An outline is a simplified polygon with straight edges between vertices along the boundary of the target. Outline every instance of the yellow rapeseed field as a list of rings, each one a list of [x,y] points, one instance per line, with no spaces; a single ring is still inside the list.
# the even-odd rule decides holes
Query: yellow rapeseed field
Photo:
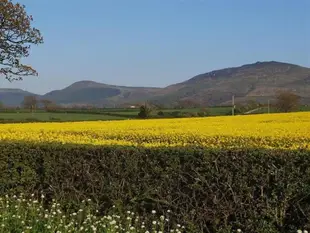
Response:
[[[276,148],[287,148],[291,149],[302,148],[306,148],[310,146],[310,113],[291,113],[289,114],[271,114],[244,116],[233,116],[201,118],[146,120],[107,121],[95,122],[39,123],[9,124],[4,124],[0,125],[0,140],[19,141],[72,143],[79,144],[108,145],[127,145],[153,147],[164,146],[185,146],[192,145],[210,147],[253,147]]]

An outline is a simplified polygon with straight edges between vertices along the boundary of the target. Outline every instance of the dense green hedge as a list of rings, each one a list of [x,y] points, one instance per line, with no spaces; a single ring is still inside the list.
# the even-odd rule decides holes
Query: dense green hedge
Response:
[[[296,232],[296,228],[310,228],[310,151],[274,151],[262,149],[250,150],[206,150],[195,148],[153,149],[121,147],[99,147],[64,145],[33,145],[18,143],[1,143],[0,148],[0,194],[24,192],[29,193],[44,191],[49,199],[54,198],[64,203],[73,205],[82,199],[91,198],[104,210],[108,209],[114,204],[135,210],[142,213],[156,208],[159,212],[170,209],[174,212],[173,220],[197,227],[196,232],[226,232],[230,227],[242,229],[246,232],[270,233],[275,232]]]

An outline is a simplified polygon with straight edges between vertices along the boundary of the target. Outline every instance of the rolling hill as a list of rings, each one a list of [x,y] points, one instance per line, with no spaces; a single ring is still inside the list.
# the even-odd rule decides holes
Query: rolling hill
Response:
[[[242,102],[247,100],[254,99],[263,102],[273,99],[277,91],[282,90],[289,90],[301,96],[303,101],[310,103],[310,69],[291,64],[272,61],[270,62],[259,62],[252,64],[244,65],[240,67],[229,68],[213,71],[203,74],[198,75],[184,82],[172,85],[167,87],[162,90],[162,95],[163,101],[167,101],[171,102],[181,99],[191,99],[200,102],[212,105],[227,104],[231,104],[232,95],[235,95],[235,100],[238,102]]]
[[[142,87],[130,87],[109,85],[92,81],[79,81],[61,90],[56,90],[39,97],[40,98],[49,99],[59,104],[69,105],[78,104],[89,104],[110,107],[127,103],[140,103],[147,100],[154,101],[167,105],[172,105],[180,100],[189,100],[198,102],[204,105],[220,105],[231,104],[232,95],[234,95],[236,102],[242,102],[253,99],[263,102],[273,99],[277,90],[289,90],[301,96],[304,103],[310,104],[310,68],[302,67],[297,65],[273,61],[268,62],[258,62],[241,66],[217,70],[195,76],[190,79],[180,83],[174,84],[164,88]],[[7,105],[19,105],[25,95],[33,95],[31,93],[16,89],[0,89],[0,100]]]
[[[25,96],[33,95],[38,96],[36,94],[19,89],[4,88],[0,88],[0,102],[8,106],[19,106],[22,102],[23,101]]]
[[[73,84],[61,90],[53,91],[46,94],[40,98],[49,99],[59,104],[90,104],[100,106],[113,106],[118,105],[129,102],[130,103],[140,102],[150,98],[158,92],[159,88],[135,87],[116,86],[99,83],[92,81],[81,81]]]

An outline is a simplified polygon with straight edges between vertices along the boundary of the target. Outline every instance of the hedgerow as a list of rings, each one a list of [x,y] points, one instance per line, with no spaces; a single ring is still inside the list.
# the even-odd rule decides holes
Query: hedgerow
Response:
[[[142,216],[154,209],[160,214],[172,209],[171,222],[184,224],[189,232],[230,232],[240,228],[244,232],[272,233],[287,232],[296,232],[298,228],[310,229],[310,150],[226,149],[184,148],[145,148],[139,147],[99,146],[49,144],[36,144],[12,142],[1,142],[0,147],[0,195],[22,193],[39,195],[42,191],[46,196],[45,201],[47,206],[52,199],[57,200],[67,210],[76,209],[81,201],[89,198],[94,202],[100,213],[104,214],[115,205],[120,211],[130,209]]]

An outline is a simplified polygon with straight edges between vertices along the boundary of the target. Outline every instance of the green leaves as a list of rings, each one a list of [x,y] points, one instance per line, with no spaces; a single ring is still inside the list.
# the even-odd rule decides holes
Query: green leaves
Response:
[[[170,217],[171,223],[179,223],[194,227],[192,232],[230,232],[240,228],[244,232],[259,232],[263,233],[276,232],[296,232],[297,228],[305,229],[310,226],[310,198],[309,194],[310,186],[310,151],[301,151],[254,149],[234,149],[172,148],[150,148],[134,147],[48,144],[4,143],[0,144],[0,194],[22,192],[30,194],[42,191],[47,194],[45,200],[47,204],[54,198],[69,209],[77,209],[81,201],[89,198],[93,200],[101,213],[105,213],[114,205],[123,210],[133,210],[142,216],[154,209],[159,214],[171,209],[173,213]]]
[[[3,75],[7,80],[11,81],[16,80],[20,80],[24,76],[37,75],[36,70],[29,66],[25,65],[20,62],[22,58],[29,56],[29,52],[32,45],[37,45],[43,43],[43,38],[39,30],[30,26],[33,19],[31,15],[29,16],[25,10],[25,6],[21,5],[18,3],[13,4],[11,0],[2,0],[0,4],[0,64],[2,66],[0,70],[0,75]]]

